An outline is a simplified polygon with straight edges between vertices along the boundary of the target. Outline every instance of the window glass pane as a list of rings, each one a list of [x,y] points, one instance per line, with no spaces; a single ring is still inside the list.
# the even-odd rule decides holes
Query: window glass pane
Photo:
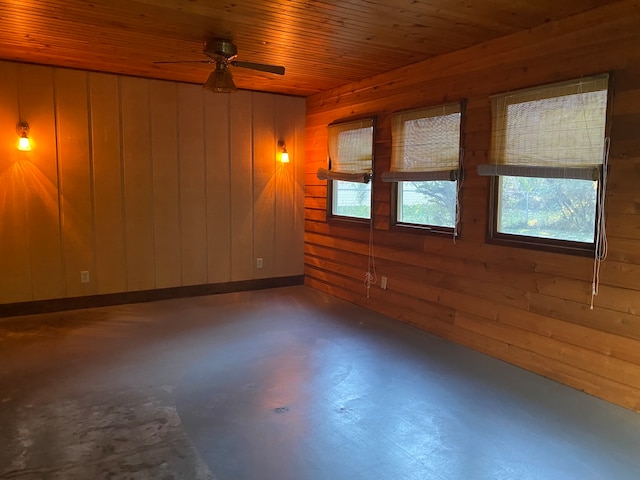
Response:
[[[453,228],[455,224],[455,213],[457,197],[457,182],[447,181],[424,181],[422,182],[398,182],[398,222],[425,225],[437,226]]]
[[[497,231],[502,233],[589,243],[594,243],[594,238],[597,192],[597,182],[569,179],[552,179],[502,176],[499,180],[500,184],[498,204]]]
[[[346,181],[333,180],[333,190],[332,213],[335,215],[346,216],[369,219],[371,207],[371,183],[345,182]]]

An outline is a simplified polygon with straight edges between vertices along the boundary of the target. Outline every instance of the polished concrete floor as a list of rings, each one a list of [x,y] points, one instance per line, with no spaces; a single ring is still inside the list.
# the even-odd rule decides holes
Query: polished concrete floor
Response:
[[[177,479],[372,480],[595,479],[618,480],[640,478],[640,415],[304,287],[284,288],[0,320],[0,479]]]

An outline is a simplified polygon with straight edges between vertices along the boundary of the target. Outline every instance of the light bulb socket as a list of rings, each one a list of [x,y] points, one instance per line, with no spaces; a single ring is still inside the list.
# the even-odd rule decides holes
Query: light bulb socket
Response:
[[[28,137],[29,132],[30,128],[28,123],[26,122],[19,122],[16,126],[16,131],[20,137]]]

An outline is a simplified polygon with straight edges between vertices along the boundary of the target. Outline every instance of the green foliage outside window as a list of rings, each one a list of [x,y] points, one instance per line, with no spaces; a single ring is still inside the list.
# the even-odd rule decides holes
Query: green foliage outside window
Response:
[[[419,182],[400,182],[398,186],[400,199],[399,206],[398,221],[411,224],[437,226],[453,228],[455,224],[455,214],[457,190],[457,182],[445,181],[423,181]]]
[[[594,241],[594,231],[597,195],[597,182],[581,180],[516,177],[504,176],[499,178],[501,183],[498,216],[498,232],[503,233],[591,243]]]

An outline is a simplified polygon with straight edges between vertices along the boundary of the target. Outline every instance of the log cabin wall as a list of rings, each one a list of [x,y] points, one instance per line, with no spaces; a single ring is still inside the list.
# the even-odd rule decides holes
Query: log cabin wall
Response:
[[[244,91],[232,95],[207,92],[197,85],[0,61],[0,304],[140,291],[301,275],[303,271],[304,98]],[[18,152],[16,126],[19,120],[29,122],[32,151]],[[277,162],[277,140],[285,140],[292,160],[288,165]],[[89,283],[81,282],[81,271],[89,271]],[[256,257],[263,257],[263,269],[256,268]]]
[[[306,142],[305,284],[342,298],[631,409],[640,410],[640,192],[640,28],[639,3],[625,1],[401,69],[308,98]],[[489,98],[491,94],[609,71],[614,71],[610,167],[606,206],[609,254],[602,266],[600,290],[593,310],[589,310],[593,259],[554,253],[492,245],[486,242],[490,180],[476,176],[476,165],[488,162],[491,123]],[[379,173],[388,169],[390,161],[390,112],[451,102],[467,99],[464,135],[465,179],[462,194],[461,238],[454,244],[451,238],[390,231],[391,186],[381,182]],[[326,126],[333,121],[367,115],[377,116],[373,194],[374,255],[378,278],[388,276],[388,290],[373,285],[368,299],[363,283],[368,261],[368,228],[326,221],[326,182],[316,179],[316,169],[327,166]]]

